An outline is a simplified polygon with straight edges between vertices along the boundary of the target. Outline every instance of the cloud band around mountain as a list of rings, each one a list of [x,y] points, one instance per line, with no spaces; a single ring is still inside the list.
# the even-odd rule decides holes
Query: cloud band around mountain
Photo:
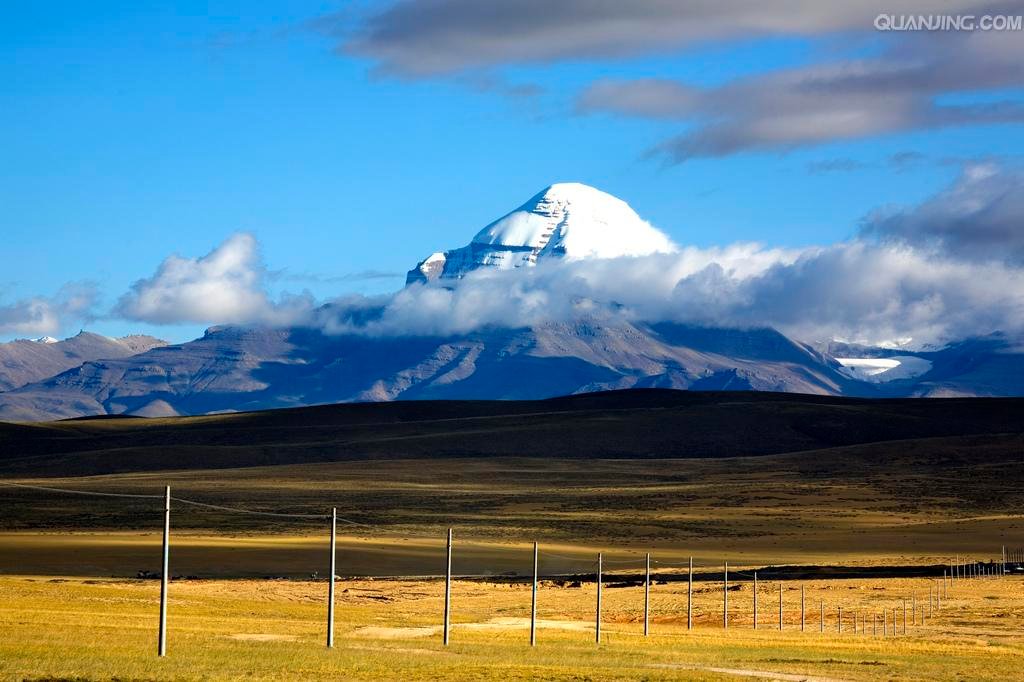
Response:
[[[1002,247],[1020,241],[1024,224],[1024,181],[1018,173],[989,166],[968,166],[957,181],[917,207],[879,211],[866,218],[858,238],[822,248],[778,249],[747,243],[712,249],[684,248],[677,253],[641,257],[552,262],[513,271],[478,270],[451,286],[413,285],[384,301],[351,299],[334,303],[317,319],[329,332],[386,335],[461,335],[489,327],[511,327],[570,321],[588,315],[616,316],[635,321],[676,321],[726,327],[775,327],[799,339],[813,341],[840,338],[876,343],[911,338],[918,344],[946,342],[997,331],[1024,336],[1024,263]]]
[[[266,288],[271,279],[252,234],[235,234],[203,257],[168,257],[151,276],[139,280],[119,300],[112,315],[160,325],[185,323],[320,327],[328,332],[391,336],[460,335],[491,327],[522,327],[551,322],[569,322],[587,316],[617,317],[630,321],[675,321],[726,327],[773,327],[802,340],[854,339],[874,343],[912,337],[916,343],[940,343],[999,330],[1024,338],[1024,185],[1020,171],[978,163],[966,167],[956,182],[915,207],[878,209],[867,216],[854,240],[828,246],[786,250],[752,243],[712,248],[682,247],[678,252],[638,257],[552,261],[510,271],[483,269],[453,283],[409,286],[393,294],[370,297],[351,295],[322,304],[307,294],[272,297]],[[52,299],[31,299],[0,308],[0,328],[8,333],[35,335],[55,333],[65,321],[90,315],[97,295],[92,287],[68,287]]]

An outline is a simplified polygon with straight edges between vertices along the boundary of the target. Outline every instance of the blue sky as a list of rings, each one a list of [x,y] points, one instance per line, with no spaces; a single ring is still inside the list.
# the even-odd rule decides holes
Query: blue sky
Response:
[[[271,295],[308,290],[318,301],[352,292],[379,293],[401,288],[406,270],[432,251],[463,245],[478,229],[555,181],[583,181],[618,196],[679,243],[704,247],[748,240],[793,248],[854,238],[863,217],[877,207],[917,205],[955,181],[966,159],[1018,158],[1024,151],[1019,124],[980,122],[945,127],[911,126],[892,132],[670,162],[645,152],[699,124],[680,115],[625,115],[616,104],[581,112],[579,96],[596,81],[675,81],[710,90],[734,81],[841,60],[867,59],[888,49],[867,31],[855,41],[825,28],[658,46],[657,50],[552,57],[538,64],[512,56],[426,74],[409,74],[372,47],[346,52],[345,42],[388,8],[388,3],[349,4],[326,31],[322,18],[340,10],[333,2],[195,2],[25,3],[8,9],[0,30],[0,184],[1,308],[38,297],[54,297],[67,282],[94,282],[99,295],[88,321],[76,314],[62,316],[56,336],[75,333],[81,326],[113,336],[143,331],[179,342],[200,334],[206,322],[129,319],[108,313],[136,280],[150,277],[167,256],[201,257],[239,230],[254,234],[269,272]],[[942,102],[970,104],[1020,99],[1020,85],[1009,82],[983,92],[939,93]],[[527,96],[504,93],[490,81],[532,86],[540,93]],[[27,335],[8,328],[3,340]]]

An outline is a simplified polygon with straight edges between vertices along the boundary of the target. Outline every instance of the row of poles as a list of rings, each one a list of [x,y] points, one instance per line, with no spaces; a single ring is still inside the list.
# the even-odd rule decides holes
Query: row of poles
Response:
[[[918,607],[918,598],[916,593],[909,598],[912,624],[917,627],[920,613],[920,625],[925,625],[925,619],[933,617],[934,611],[941,609],[941,600],[948,597],[948,591],[957,579],[961,580],[995,576],[995,570],[983,564],[962,563],[958,560],[950,563],[950,569],[944,570],[941,583],[932,578],[929,588],[927,609]],[[448,529],[446,548],[446,562],[443,643],[447,646],[449,642],[451,606],[451,585],[452,529]],[[538,543],[533,543],[533,570],[531,592],[530,646],[536,646],[537,596],[539,579],[538,566]],[[601,644],[603,575],[604,553],[597,553],[596,587],[595,642]],[[650,620],[651,554],[647,553],[644,560],[645,565],[643,611],[643,636],[650,634]],[[693,629],[693,560],[691,556],[688,564],[687,587],[687,629]],[[729,562],[723,562],[723,629],[729,629]],[[891,632],[893,636],[907,633],[908,599],[902,598],[902,633],[897,633],[899,607],[892,607]],[[753,630],[758,629],[759,585],[757,571],[753,575]],[[867,616],[853,611],[853,633],[867,634]],[[778,630],[784,630],[784,588],[780,580],[778,592]],[[805,587],[800,585],[800,631],[807,631]],[[824,601],[819,600],[819,632],[825,631],[825,610]],[[889,611],[882,608],[882,636],[889,632]],[[837,632],[843,634],[843,606],[837,608]],[[877,636],[879,618],[877,610],[872,617],[872,635]]]
[[[929,585],[928,617],[941,606],[941,599],[948,597],[948,590],[959,580],[1006,575],[1008,565],[1021,565],[1024,561],[1024,550],[1007,550],[1003,547],[1001,562],[981,563],[956,557],[943,572],[941,585]],[[169,486],[165,488],[158,646],[158,656],[166,656],[167,634],[167,607],[169,572],[169,548],[171,495]],[[334,639],[337,523],[337,509],[333,507],[331,512],[327,623],[327,648],[334,648]],[[446,647],[450,642],[453,533],[449,527],[446,538],[446,550],[443,625],[443,643]],[[534,541],[532,558],[531,611],[529,635],[530,646],[536,646],[536,637],[539,573],[539,545]],[[595,640],[601,642],[604,553],[598,552],[596,563],[596,595]],[[643,635],[648,637],[650,630],[651,554],[647,553],[644,560]],[[693,629],[693,560],[690,556],[687,566],[687,629]],[[729,567],[727,561],[723,565],[723,600],[722,623],[724,630],[729,628]],[[757,572],[753,571],[753,629],[758,629],[759,585]],[[784,608],[783,585],[780,581],[778,595],[778,630],[784,629]],[[800,630],[806,630],[806,610],[805,589],[800,585]],[[819,632],[825,629],[825,602],[819,601]],[[918,605],[916,594],[911,597],[912,619],[917,624]],[[887,609],[882,609],[882,635],[886,635],[889,628]],[[867,616],[861,613],[859,617],[860,634],[867,634]],[[838,632],[843,633],[843,608],[838,606],[837,619]],[[898,608],[892,608],[892,635],[896,635]],[[907,628],[907,599],[903,599],[903,634]],[[872,634],[877,635],[878,615],[876,611],[872,621]],[[858,613],[854,612],[854,633],[858,632]],[[924,623],[925,610],[921,609],[921,622]]]

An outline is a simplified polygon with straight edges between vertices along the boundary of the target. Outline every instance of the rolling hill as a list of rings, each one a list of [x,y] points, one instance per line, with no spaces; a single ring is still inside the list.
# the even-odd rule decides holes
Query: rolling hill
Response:
[[[594,393],[539,401],[408,401],[333,405],[196,417],[155,419],[121,418],[84,419],[34,424],[0,424],[0,474],[7,476],[62,476],[179,469],[206,469],[357,460],[506,457],[532,458],[715,458],[778,454],[854,445],[931,438],[1024,433],[1024,399],[897,399],[875,400],[760,392],[700,392],[642,389]]]

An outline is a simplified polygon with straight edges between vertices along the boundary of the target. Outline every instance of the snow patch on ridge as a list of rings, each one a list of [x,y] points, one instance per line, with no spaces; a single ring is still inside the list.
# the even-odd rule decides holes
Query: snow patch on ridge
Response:
[[[914,356],[895,356],[883,358],[835,358],[842,366],[842,372],[851,378],[874,383],[881,383],[901,379],[906,379],[919,376],[930,370],[932,365],[930,361]]]

